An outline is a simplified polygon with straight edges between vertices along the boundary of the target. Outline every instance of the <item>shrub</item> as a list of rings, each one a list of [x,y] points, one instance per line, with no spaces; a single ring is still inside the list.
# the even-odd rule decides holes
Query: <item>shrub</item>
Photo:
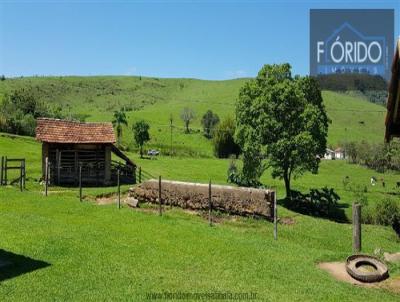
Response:
[[[228,167],[227,174],[227,182],[230,183],[238,183],[238,178],[239,174],[238,173],[238,169],[236,165],[235,159],[233,158],[232,157]]]
[[[219,158],[226,158],[232,155],[238,156],[240,152],[240,147],[236,143],[234,139],[235,128],[236,128],[234,120],[230,117],[229,117],[219,123],[215,129],[213,141],[214,147],[214,151],[215,155]]]
[[[377,203],[376,202],[375,211],[375,222],[376,224],[393,226],[395,224],[400,222],[400,207],[398,203],[394,200],[389,198],[387,198]]]
[[[204,134],[206,138],[212,138],[213,132],[215,127],[219,122],[220,121],[218,115],[212,112],[212,110],[208,110],[203,116],[201,121],[202,127],[203,125]]]
[[[361,223],[366,224],[374,224],[375,222],[375,214],[374,209],[368,206],[364,206],[366,207],[362,207],[361,214]]]

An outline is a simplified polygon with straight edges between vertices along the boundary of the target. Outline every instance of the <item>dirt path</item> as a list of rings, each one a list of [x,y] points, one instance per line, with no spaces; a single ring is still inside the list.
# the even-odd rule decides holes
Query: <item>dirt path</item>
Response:
[[[364,283],[357,280],[353,278],[347,273],[346,268],[344,262],[324,262],[318,264],[318,267],[328,272],[331,276],[340,281],[346,282],[355,285],[370,288],[383,288],[391,291],[396,293],[400,293],[400,277],[393,278],[391,277],[385,281],[373,283]]]

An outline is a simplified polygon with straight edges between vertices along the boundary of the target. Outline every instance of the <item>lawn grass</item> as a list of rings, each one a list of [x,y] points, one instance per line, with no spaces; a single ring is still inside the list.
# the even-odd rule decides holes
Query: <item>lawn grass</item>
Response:
[[[57,300],[91,301],[106,300],[146,300],[146,294],[152,292],[254,292],[261,301],[394,301],[398,296],[385,290],[367,289],[336,281],[315,265],[320,261],[343,260],[351,251],[351,226],[295,214],[295,225],[279,225],[279,241],[273,240],[271,223],[249,218],[225,221],[213,227],[208,226],[207,220],[177,209],[169,210],[160,218],[156,212],[134,210],[125,207],[119,210],[114,206],[99,206],[89,202],[79,203],[74,193],[61,195],[51,194],[46,198],[42,193],[31,190],[20,193],[14,187],[0,188],[0,213],[1,249],[40,261],[47,262],[49,266],[6,280],[7,272],[1,273],[0,295],[3,301],[34,301]],[[397,251],[399,244],[390,228],[374,226],[364,226],[363,251],[371,254],[376,247],[388,251]],[[399,273],[398,268],[394,268],[394,277]]]

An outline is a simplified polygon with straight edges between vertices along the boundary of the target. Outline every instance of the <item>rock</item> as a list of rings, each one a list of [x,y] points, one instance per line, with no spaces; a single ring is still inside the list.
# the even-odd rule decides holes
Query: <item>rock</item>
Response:
[[[400,263],[400,252],[394,253],[389,253],[385,252],[384,255],[384,257],[385,261],[395,263]]]
[[[139,200],[133,197],[129,196],[125,201],[126,204],[130,207],[135,208],[139,207]]]

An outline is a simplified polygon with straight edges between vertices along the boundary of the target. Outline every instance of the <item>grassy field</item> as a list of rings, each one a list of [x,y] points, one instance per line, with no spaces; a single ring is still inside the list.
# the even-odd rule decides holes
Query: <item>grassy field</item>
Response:
[[[315,266],[319,261],[342,260],[351,252],[351,226],[293,214],[296,224],[279,226],[279,241],[273,241],[272,223],[250,219],[225,220],[210,228],[204,218],[175,209],[169,210],[160,218],[155,211],[147,210],[117,209],[114,205],[99,206],[89,202],[79,203],[75,193],[51,194],[47,198],[33,189],[20,193],[14,187],[0,188],[0,225],[1,237],[0,256],[5,255],[16,264],[18,269],[10,271],[6,269],[0,272],[0,296],[3,301],[21,301],[72,300],[76,301],[123,300],[144,301],[149,293],[178,292],[254,292],[260,301],[395,301],[399,297],[385,290],[361,288],[337,281]],[[370,253],[378,247],[388,251],[397,251],[399,244],[390,228],[371,226],[364,226],[363,251]],[[392,276],[399,275],[399,267],[391,267]]]
[[[51,187],[49,196],[45,197],[39,184],[41,145],[32,138],[0,134],[0,155],[27,158],[27,191],[21,192],[14,186],[0,187],[0,257],[12,260],[18,269],[0,271],[0,296],[2,301],[63,300],[87,301],[110,300],[148,300],[149,293],[178,292],[206,293],[215,292],[253,292],[261,301],[396,301],[399,296],[386,290],[361,288],[337,281],[315,265],[322,261],[343,261],[351,252],[351,225],[299,214],[279,206],[279,217],[290,217],[294,224],[279,224],[279,241],[273,240],[271,223],[260,220],[225,216],[211,229],[202,215],[171,208],[161,218],[150,206],[134,210],[127,207],[118,210],[115,205],[99,206],[93,202],[97,195],[116,191],[116,187],[98,188],[84,188],[85,201],[80,204],[77,189]],[[219,81],[203,81],[187,79],[156,79],[133,77],[93,77],[41,78],[10,79],[0,83],[0,95],[15,88],[29,84],[40,88],[40,94],[43,99],[63,106],[68,112],[86,115],[88,121],[111,121],[113,110],[125,106],[133,108],[128,113],[129,123],[142,118],[150,122],[152,139],[149,146],[165,150],[169,148],[170,138],[168,119],[171,112],[174,117],[173,147],[180,156],[161,156],[154,160],[140,159],[134,150],[129,129],[124,129],[124,144],[131,147],[127,155],[152,175],[170,179],[225,184],[229,161],[212,157],[212,145],[200,132],[200,115],[210,108],[222,116],[233,115],[237,94],[245,80]],[[367,189],[366,195],[370,205],[390,195],[398,199],[395,185],[400,175],[395,173],[381,174],[357,165],[351,165],[343,161],[321,161],[319,175],[306,174],[293,182],[293,188],[305,193],[311,188],[333,187],[341,198],[340,202],[345,215],[350,218],[354,194],[344,188],[342,180],[349,175],[351,183]],[[383,108],[358,98],[331,92],[323,92],[325,103],[332,122],[329,134],[329,143],[335,145],[343,139],[381,141],[383,137]],[[389,252],[399,251],[399,240],[389,227],[365,225],[363,229],[363,252],[372,253],[377,247]],[[184,135],[178,113],[185,106],[192,107],[198,115],[191,134]],[[272,179],[267,170],[261,178],[264,185],[277,188],[279,199],[284,197],[283,181]],[[380,183],[373,187],[369,182],[371,176],[385,179],[385,189]],[[390,269],[393,278],[399,278],[400,267],[392,265]]]
[[[343,179],[348,175],[352,185],[367,190],[366,194],[369,205],[373,206],[375,202],[390,196],[395,199],[400,193],[396,186],[396,182],[400,181],[400,174],[392,172],[380,173],[358,165],[349,164],[345,161],[322,160],[318,174],[307,173],[301,177],[293,180],[292,185],[293,189],[306,193],[311,188],[320,189],[324,187],[333,188],[341,198],[340,202],[344,205],[344,212],[349,218],[351,214],[351,205],[355,197],[354,193],[343,186]],[[146,171],[156,177],[160,175],[165,179],[170,179],[186,181],[193,181],[206,183],[210,180],[214,183],[227,184],[227,171],[230,161],[229,159],[204,158],[177,157],[161,156],[153,160],[140,158],[137,153],[125,153]],[[17,157],[25,157],[27,161],[27,177],[37,189],[37,182],[41,175],[40,169],[41,145],[32,138],[0,134],[0,155],[5,155]],[[283,180],[273,179],[267,169],[261,179],[262,183],[268,187],[275,187],[278,191],[278,198],[285,198]],[[113,188],[87,188],[86,193],[94,195],[114,190]],[[381,181],[375,186],[371,186],[370,181],[371,176],[375,176],[378,180],[384,179],[386,186],[382,186]],[[236,163],[240,166],[240,160]]]
[[[192,79],[165,79],[133,77],[113,77],[39,77],[10,79],[0,82],[0,98],[14,89],[33,86],[39,99],[57,106],[61,106],[65,115],[74,114],[85,116],[87,121],[111,121],[114,110],[124,107],[129,110],[127,114],[129,125],[123,129],[123,144],[133,151],[135,148],[131,128],[133,122],[142,119],[149,121],[151,138],[148,148],[157,148],[164,152],[169,152],[171,148],[171,136],[169,118],[173,115],[173,124],[172,149],[177,154],[194,157],[212,157],[212,143],[202,135],[201,126],[201,117],[209,108],[217,113],[220,117],[233,116],[239,91],[247,79],[241,79],[222,81],[208,81]],[[328,144],[336,148],[342,140],[366,140],[370,142],[382,142],[384,134],[384,108],[355,96],[325,91],[323,95],[329,118],[333,121],[329,128]],[[180,118],[180,113],[184,107],[190,107],[195,111],[197,116],[191,126],[192,130],[191,134],[184,134],[183,123]]]

